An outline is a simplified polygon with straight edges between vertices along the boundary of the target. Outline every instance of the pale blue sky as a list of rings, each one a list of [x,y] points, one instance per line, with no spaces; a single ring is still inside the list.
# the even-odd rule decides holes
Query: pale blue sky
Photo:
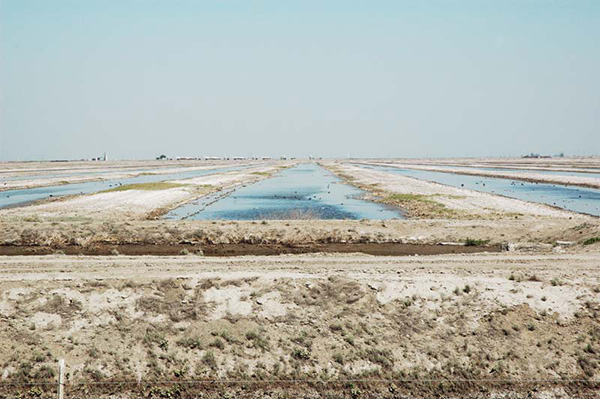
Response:
[[[92,157],[107,151],[112,158],[150,158],[162,153],[173,156],[247,155],[294,156],[355,157],[490,156],[520,155],[531,151],[583,155],[600,153],[600,1],[484,1],[374,1],[254,1],[0,0],[0,160]]]

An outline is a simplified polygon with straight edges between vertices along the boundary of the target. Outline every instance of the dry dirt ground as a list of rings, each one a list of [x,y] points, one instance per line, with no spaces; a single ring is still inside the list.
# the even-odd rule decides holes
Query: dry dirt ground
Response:
[[[264,221],[180,221],[166,220],[144,221],[102,221],[98,220],[78,221],[38,221],[34,220],[0,221],[0,244],[4,246],[49,247],[58,251],[68,246],[79,246],[86,248],[102,245],[152,245],[156,246],[183,245],[209,246],[234,244],[307,246],[326,243],[355,244],[373,243],[378,244],[392,243],[419,244],[463,243],[468,239],[488,241],[492,244],[507,243],[507,249],[549,252],[579,251],[590,248],[581,244],[590,237],[600,236],[600,226],[597,221],[584,222],[577,220],[546,218],[524,218],[501,220],[464,220],[430,219],[382,221],[330,221],[316,220]]]
[[[402,397],[406,395],[443,397],[503,397],[508,392],[530,393],[535,398],[575,397],[575,393],[593,393],[600,373],[600,277],[597,252],[585,254],[540,255],[502,254],[413,257],[375,257],[360,255],[318,255],[228,258],[180,257],[0,257],[0,348],[3,382],[41,381],[54,379],[56,358],[67,360],[67,379],[74,393],[83,381],[142,381],[133,390],[145,397],[178,397],[171,387],[148,381],[212,379],[280,381],[289,379],[355,381],[329,388],[339,396],[322,396],[310,385],[288,390],[273,382],[270,397]],[[204,394],[219,397],[246,397],[238,384],[224,385],[216,391],[203,386]],[[26,387],[24,395],[44,392]],[[527,383],[523,380],[543,380],[547,382]]]

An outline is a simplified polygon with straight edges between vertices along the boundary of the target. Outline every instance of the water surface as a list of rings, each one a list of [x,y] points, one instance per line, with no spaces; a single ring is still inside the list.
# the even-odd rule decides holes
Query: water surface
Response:
[[[25,205],[34,201],[67,195],[82,194],[89,194],[105,190],[122,185],[157,182],[172,180],[181,180],[205,175],[240,169],[248,167],[249,166],[236,166],[233,167],[197,170],[175,173],[151,175],[141,175],[134,177],[119,179],[113,179],[80,183],[60,185],[27,189],[10,190],[0,192],[0,209],[3,208]]]
[[[508,172],[535,173],[558,176],[584,177],[591,178],[600,178],[600,173],[592,172],[563,171],[549,170],[525,169],[518,169],[503,167],[493,167],[473,166],[475,167],[463,166],[437,165],[431,164],[433,165],[422,165],[425,166],[430,166],[443,169],[454,169],[467,171],[469,172],[486,171]]]
[[[212,196],[202,198],[173,210],[165,217],[173,219],[216,220],[314,219],[379,219],[404,218],[399,210],[388,206],[359,198],[365,194],[362,190],[345,184],[330,172],[314,163],[299,165],[279,172],[273,177],[238,189],[229,193],[218,193]]]
[[[437,172],[371,165],[355,164],[357,166],[399,174],[419,179],[440,183],[450,186],[491,193],[498,194],[527,201],[546,204],[577,212],[600,216],[600,190],[581,187],[542,183],[532,183],[510,179],[455,174],[446,172]]]

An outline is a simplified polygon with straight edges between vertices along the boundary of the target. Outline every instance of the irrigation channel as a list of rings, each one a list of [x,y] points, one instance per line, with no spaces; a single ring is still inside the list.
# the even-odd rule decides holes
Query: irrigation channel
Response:
[[[344,183],[330,172],[315,163],[305,163],[283,170],[271,178],[228,192],[221,192],[186,204],[168,213],[165,217],[171,219],[213,220],[318,219],[400,219],[405,217],[398,208],[394,208],[360,198],[366,192]]]
[[[206,169],[164,174],[142,174],[135,177],[78,183],[26,189],[10,190],[0,192],[0,209],[10,207],[21,206],[26,205],[39,200],[67,195],[84,194],[88,194],[98,192],[122,185],[186,179],[206,175],[247,168],[249,166],[235,166],[222,168]]]
[[[490,172],[488,171],[496,172],[525,173],[532,173],[545,175],[577,177],[600,178],[600,172],[561,171],[559,170],[535,169],[514,168],[500,167],[468,166],[456,166],[448,165],[428,164],[426,165],[420,165],[426,167],[431,167],[443,169],[454,169],[471,173],[481,171]],[[397,166],[403,166],[401,163]]]
[[[566,186],[557,184],[533,183],[516,180],[457,174],[450,172],[437,172],[375,165],[355,164],[355,166],[399,174],[417,179],[435,182],[450,186],[502,195],[531,202],[541,203],[576,212],[600,216],[600,190],[573,186]]]

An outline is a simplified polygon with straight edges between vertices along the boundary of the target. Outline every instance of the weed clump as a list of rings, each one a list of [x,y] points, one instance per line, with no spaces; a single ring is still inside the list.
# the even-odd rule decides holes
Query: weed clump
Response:
[[[551,285],[554,286],[561,286],[562,284],[562,282],[557,278],[553,278],[551,281]]]
[[[392,353],[388,350],[370,348],[365,351],[364,357],[368,360],[373,363],[378,364],[385,368],[390,368],[393,364],[393,358]]]
[[[150,182],[148,183],[144,183],[124,185],[105,190],[102,192],[116,192],[132,190],[155,191],[181,187],[184,185],[182,184],[167,182]]]
[[[202,345],[201,340],[197,337],[185,337],[187,338],[182,338],[177,341],[176,343],[178,346],[190,349],[201,349]]]
[[[292,351],[291,356],[296,359],[301,360],[306,360],[310,359],[310,352],[308,349],[304,348],[297,348]]]
[[[40,363],[45,361],[46,359],[46,355],[38,351],[34,351],[32,357],[32,361],[35,363]]]
[[[600,242],[600,237],[592,237],[587,239],[582,242],[583,245],[591,245]]]
[[[246,338],[250,341],[252,341],[254,347],[257,348],[261,349],[263,351],[268,351],[270,348],[270,344],[267,338],[263,335],[255,331],[250,331],[246,333]]]
[[[338,352],[333,355],[333,360],[337,363],[341,365],[345,364],[344,363],[344,358],[343,354]]]
[[[209,346],[219,348],[217,349],[223,350],[225,346],[224,342],[220,339],[219,338],[215,338],[210,344]]]
[[[213,352],[209,351],[204,354],[202,361],[205,364],[213,370],[217,370],[217,364],[216,359]]]
[[[447,208],[444,204],[433,199],[437,195],[409,194],[405,193],[398,193],[386,196],[383,200],[384,203],[401,206],[411,214],[418,217],[446,217],[451,218],[456,216],[456,212],[454,210]]]
[[[51,379],[55,377],[55,370],[51,367],[48,365],[42,365],[35,373],[34,378],[37,380]]]
[[[220,337],[230,344],[239,343],[239,341],[228,332],[226,331],[222,331],[218,332],[212,332],[211,335],[218,337]]]
[[[148,346],[152,346],[153,344],[157,344],[160,349],[167,350],[168,348],[168,342],[163,333],[160,332],[154,329],[150,329],[146,331],[143,339],[143,343]]]
[[[592,347],[591,343],[588,343],[586,347],[584,349],[585,352],[591,354],[595,354],[596,352],[594,348]]]
[[[465,241],[465,246],[474,247],[482,246],[486,245],[490,242],[489,240],[485,240],[477,239],[466,238]]]
[[[59,295],[53,295],[44,305],[39,308],[39,310],[49,313],[57,314],[68,317],[82,310],[82,306],[80,302],[76,300],[66,299]]]

